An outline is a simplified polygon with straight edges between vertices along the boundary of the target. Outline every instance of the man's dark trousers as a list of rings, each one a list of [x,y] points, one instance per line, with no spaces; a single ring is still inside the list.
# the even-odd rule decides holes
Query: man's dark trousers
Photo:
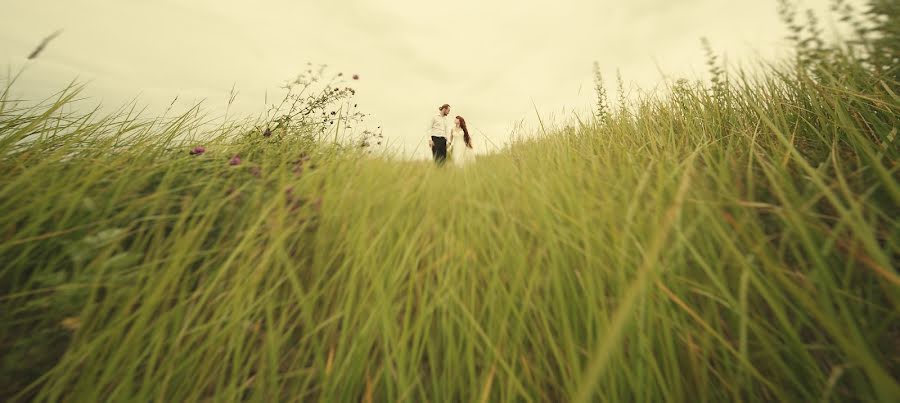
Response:
[[[447,141],[446,137],[438,136],[432,136],[431,138],[434,145],[432,148],[432,150],[435,162],[439,165],[443,165],[446,160],[447,156]]]

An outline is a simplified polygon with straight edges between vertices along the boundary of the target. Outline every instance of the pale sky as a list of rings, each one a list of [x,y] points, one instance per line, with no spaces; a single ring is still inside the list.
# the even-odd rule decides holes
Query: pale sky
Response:
[[[519,0],[389,0],[245,1],[223,0],[0,0],[0,62],[14,71],[27,66],[16,92],[30,100],[49,94],[75,78],[89,82],[85,95],[115,107],[139,95],[139,103],[157,112],[178,95],[183,108],[204,98],[207,110],[224,110],[233,84],[241,92],[232,110],[251,115],[263,111],[266,90],[271,104],[280,92],[276,87],[306,69],[306,62],[329,64],[331,71],[362,76],[354,85],[360,109],[371,114],[368,127],[383,126],[386,137],[417,157],[429,156],[424,143],[426,126],[440,104],[451,103],[451,116],[463,115],[468,121],[480,153],[493,148],[480,132],[501,146],[517,121],[534,122],[535,105],[543,116],[565,116],[594,104],[592,62],[598,61],[613,97],[615,70],[620,69],[629,87],[652,88],[666,76],[700,78],[706,71],[700,37],[708,37],[714,48],[734,62],[755,60],[757,54],[770,58],[787,51],[784,28],[776,15],[776,0]],[[65,30],[37,59],[26,63],[26,57],[43,38],[59,28]],[[804,6],[825,11],[829,0],[804,0]]]

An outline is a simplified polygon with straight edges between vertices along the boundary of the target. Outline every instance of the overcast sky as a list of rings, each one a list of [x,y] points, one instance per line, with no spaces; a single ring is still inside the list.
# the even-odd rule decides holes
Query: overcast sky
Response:
[[[165,107],[177,94],[183,107],[204,98],[208,109],[224,108],[233,84],[241,92],[233,110],[249,114],[263,111],[266,90],[271,102],[280,84],[306,69],[306,62],[328,63],[333,71],[362,76],[355,85],[360,109],[373,115],[367,124],[384,127],[386,137],[420,156],[429,155],[422,143],[430,116],[445,102],[453,106],[452,114],[466,116],[481,152],[492,147],[480,133],[502,145],[516,121],[533,121],[535,105],[542,115],[564,116],[564,111],[587,108],[593,102],[592,63],[598,60],[612,90],[616,70],[620,69],[629,87],[651,88],[666,76],[699,78],[706,71],[700,37],[708,37],[717,51],[726,53],[730,61],[752,61],[758,54],[768,58],[785,52],[784,29],[776,15],[776,0],[516,0],[384,0],[250,1],[220,0],[0,0],[0,62],[14,70],[27,66],[16,92],[33,99],[58,89],[76,77],[90,82],[86,94],[109,106],[121,104],[140,94],[140,102],[153,108]],[[37,60],[26,63],[26,57],[41,39],[57,29],[65,29]],[[828,0],[804,0],[804,6],[825,11]]]

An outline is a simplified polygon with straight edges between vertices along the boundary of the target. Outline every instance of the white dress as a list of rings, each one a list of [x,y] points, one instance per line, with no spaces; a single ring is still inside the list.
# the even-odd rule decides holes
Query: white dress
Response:
[[[450,152],[454,165],[460,167],[473,163],[475,159],[474,150],[466,146],[464,138],[464,133],[462,129],[458,128],[452,128],[451,133],[452,143]]]

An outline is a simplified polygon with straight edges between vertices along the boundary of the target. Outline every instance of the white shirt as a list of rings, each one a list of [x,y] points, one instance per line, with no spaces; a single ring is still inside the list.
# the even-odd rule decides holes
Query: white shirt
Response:
[[[429,136],[448,137],[448,126],[446,117],[440,113],[432,117],[431,124],[428,133]]]

